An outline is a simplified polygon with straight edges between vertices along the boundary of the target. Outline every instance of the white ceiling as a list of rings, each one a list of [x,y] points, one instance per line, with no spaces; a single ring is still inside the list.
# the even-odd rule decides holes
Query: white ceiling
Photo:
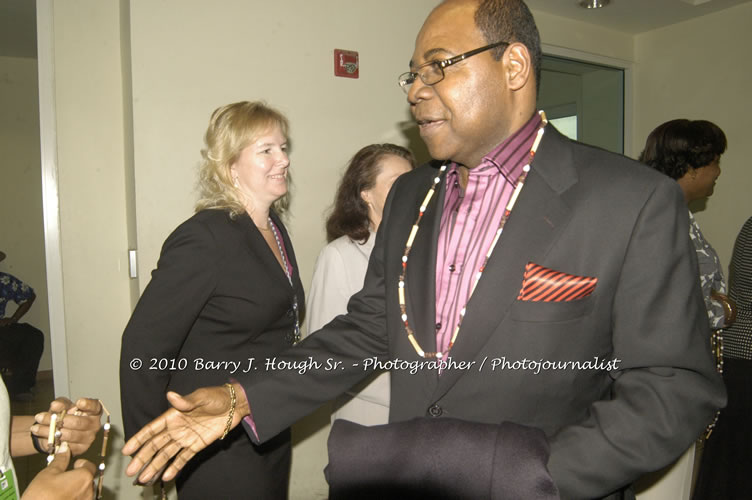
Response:
[[[544,12],[593,24],[629,34],[637,34],[673,24],[721,10],[737,5],[747,3],[752,0],[612,0],[608,6],[598,9],[586,9],[579,6],[577,0],[525,0],[531,10]]]
[[[612,0],[609,6],[599,9],[584,9],[578,6],[578,0],[525,0],[531,9],[602,26],[611,29],[631,34],[640,33],[701,16],[737,5],[752,2],[752,0]],[[0,0],[0,56],[23,57],[36,57],[35,0]]]

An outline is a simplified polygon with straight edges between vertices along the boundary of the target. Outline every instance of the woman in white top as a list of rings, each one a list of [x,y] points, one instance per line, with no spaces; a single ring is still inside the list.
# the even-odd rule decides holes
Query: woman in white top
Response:
[[[356,153],[350,161],[338,188],[333,209],[326,222],[328,245],[323,248],[317,259],[309,295],[308,310],[308,332],[315,332],[338,315],[346,313],[350,296],[359,291],[362,287],[370,254],[374,244],[375,234],[381,221],[383,207],[388,193],[396,178],[415,167],[415,161],[410,151],[403,147],[391,144],[375,144],[364,147]],[[337,401],[332,419],[341,418],[365,425],[385,424],[388,420],[390,389],[388,372],[379,372],[368,378]]]

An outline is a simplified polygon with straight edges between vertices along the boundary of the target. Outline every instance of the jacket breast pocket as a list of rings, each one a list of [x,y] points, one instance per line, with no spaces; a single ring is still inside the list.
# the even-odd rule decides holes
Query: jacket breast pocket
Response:
[[[595,300],[595,295],[591,295],[574,301],[558,302],[529,301],[517,300],[513,303],[510,312],[510,316],[512,320],[520,322],[563,322],[576,320],[589,315],[593,308]]]

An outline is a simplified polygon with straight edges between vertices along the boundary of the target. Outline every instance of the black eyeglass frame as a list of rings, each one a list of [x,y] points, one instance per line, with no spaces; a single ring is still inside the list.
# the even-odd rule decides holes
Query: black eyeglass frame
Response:
[[[504,45],[510,45],[510,42],[500,41],[469,51],[445,60],[435,60],[427,62],[416,68],[416,71],[409,71],[402,74],[398,77],[398,85],[402,88],[405,93],[408,93],[411,86],[415,81],[418,76],[425,85],[432,86],[442,81],[445,77],[444,69],[449,66],[453,65],[470,57],[491,49]],[[427,82],[420,70],[423,68],[434,65],[441,77],[434,81]]]

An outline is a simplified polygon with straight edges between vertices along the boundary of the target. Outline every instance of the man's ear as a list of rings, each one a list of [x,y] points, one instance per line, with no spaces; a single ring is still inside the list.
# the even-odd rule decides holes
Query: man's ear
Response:
[[[521,43],[517,42],[510,45],[504,53],[504,57],[506,60],[506,74],[509,88],[513,90],[519,90],[525,87],[525,85],[533,83],[532,61],[527,47]]]

